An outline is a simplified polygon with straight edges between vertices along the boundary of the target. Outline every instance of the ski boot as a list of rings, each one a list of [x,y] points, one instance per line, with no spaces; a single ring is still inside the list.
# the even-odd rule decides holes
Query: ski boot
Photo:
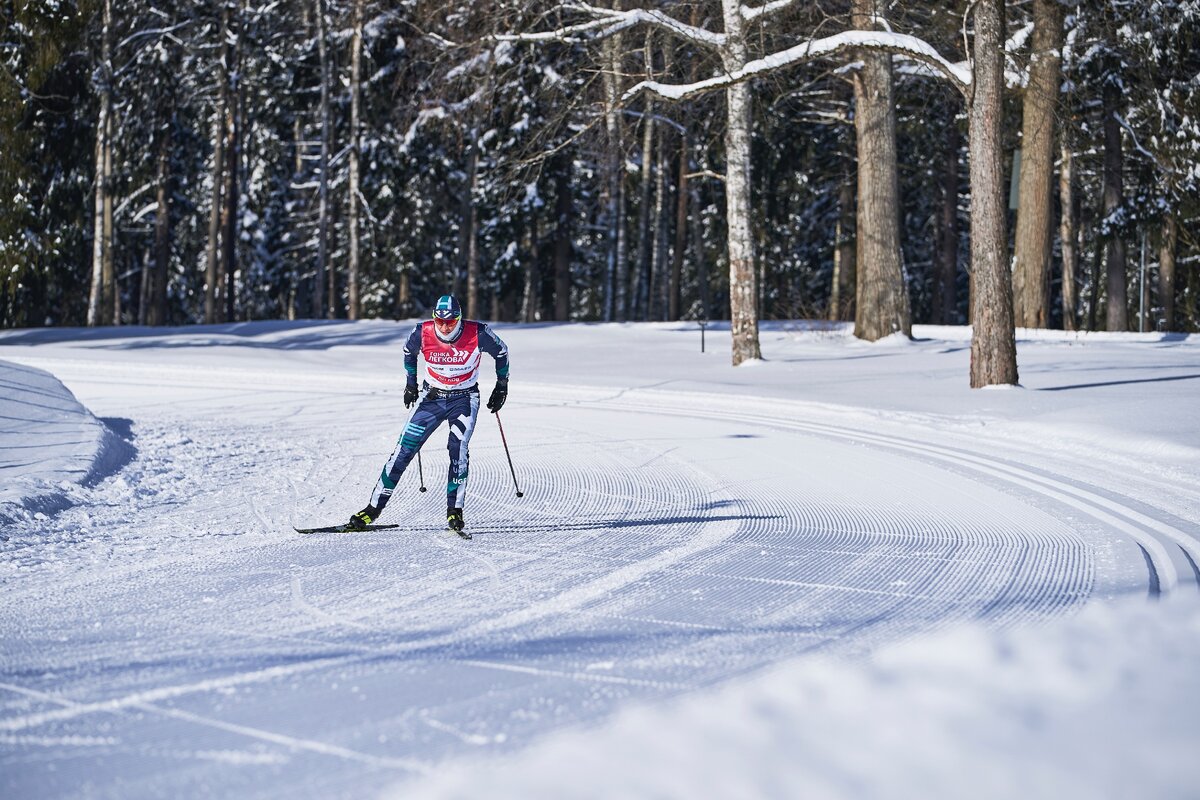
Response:
[[[373,522],[377,519],[381,512],[381,510],[369,504],[367,507],[353,515],[347,524],[347,529],[357,531],[364,530]]]
[[[472,538],[471,534],[465,530],[465,524],[462,508],[450,508],[447,512],[447,522],[448,528],[456,533],[461,537],[465,539]]]

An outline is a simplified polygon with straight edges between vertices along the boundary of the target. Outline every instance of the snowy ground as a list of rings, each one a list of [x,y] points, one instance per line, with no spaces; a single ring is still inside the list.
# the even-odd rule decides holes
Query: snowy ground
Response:
[[[403,424],[400,353],[407,323],[254,323],[169,330],[123,329],[0,332],[0,759],[2,797],[479,797],[727,797],[1029,796],[1194,797],[1200,776],[1200,584],[1200,340],[1193,336],[1032,334],[1018,344],[1023,389],[968,390],[966,330],[917,327],[917,342],[858,343],[839,327],[778,324],[763,330],[764,363],[729,368],[727,330],[708,329],[705,354],[695,325],[499,326],[513,353],[513,388],[503,417],[524,498],[516,498],[495,423],[484,413],[472,445],[469,543],[439,533],[446,458],[439,436],[424,451],[425,495],[410,470],[383,520],[402,523],[400,531],[302,538],[290,526],[339,522],[362,505]]]

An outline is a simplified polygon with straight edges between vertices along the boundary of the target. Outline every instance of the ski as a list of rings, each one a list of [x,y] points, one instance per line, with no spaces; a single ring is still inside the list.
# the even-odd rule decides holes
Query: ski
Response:
[[[369,525],[364,528],[353,528],[346,524],[338,525],[309,528],[293,528],[297,533],[304,534],[365,532],[400,528],[400,524],[375,524]]]
[[[447,528],[446,531],[448,533],[453,533],[463,539],[467,540],[471,540],[473,538],[472,533],[464,529],[458,530],[452,528]]]

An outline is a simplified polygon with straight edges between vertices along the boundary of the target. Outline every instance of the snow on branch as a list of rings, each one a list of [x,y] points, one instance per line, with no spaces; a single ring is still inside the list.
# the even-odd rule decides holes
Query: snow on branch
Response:
[[[690,84],[675,85],[649,81],[640,82],[625,93],[622,99],[627,100],[644,91],[672,100],[687,99],[793,65],[837,54],[845,50],[860,48],[878,50],[903,56],[930,67],[934,74],[947,79],[964,94],[972,81],[970,68],[962,64],[954,64],[946,60],[927,42],[911,35],[886,32],[855,30],[808,42],[750,62],[737,71]]]
[[[764,17],[785,9],[796,4],[797,0],[772,0],[763,5],[754,7],[742,5],[740,11],[742,18],[747,21],[753,21]]]
[[[726,41],[725,35],[686,24],[658,10],[635,9],[626,11],[617,11],[599,8],[581,3],[570,3],[563,8],[589,14],[596,19],[549,31],[519,34],[501,34],[493,36],[495,40],[505,42],[536,42],[555,41],[570,42],[605,38],[626,29],[643,24],[665,30],[693,43],[715,48],[723,46]]]

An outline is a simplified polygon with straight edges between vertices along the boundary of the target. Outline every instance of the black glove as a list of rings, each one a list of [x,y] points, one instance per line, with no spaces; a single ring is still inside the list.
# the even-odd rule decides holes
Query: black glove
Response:
[[[508,391],[508,385],[507,381],[497,381],[488,401],[487,408],[493,413],[498,412],[503,406],[506,400]]]
[[[414,382],[413,384],[408,384],[404,390],[403,401],[406,408],[411,407],[415,402],[416,404],[419,395],[417,386]]]

